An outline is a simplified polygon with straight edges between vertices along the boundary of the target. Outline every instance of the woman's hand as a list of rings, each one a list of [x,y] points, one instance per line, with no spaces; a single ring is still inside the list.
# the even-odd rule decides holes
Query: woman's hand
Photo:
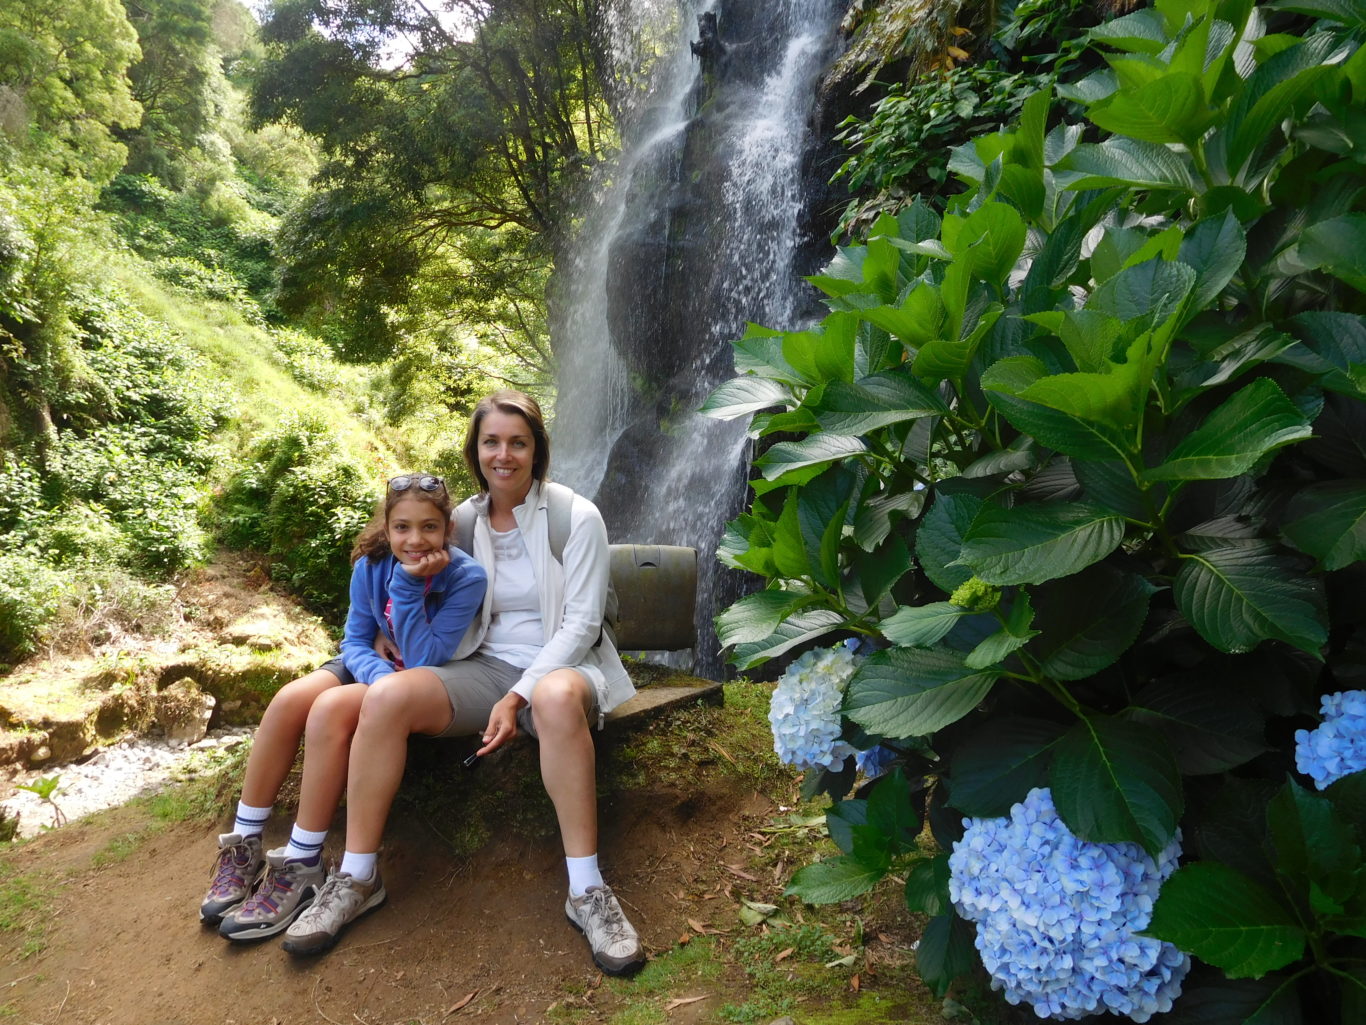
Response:
[[[521,696],[514,692],[509,692],[492,707],[489,722],[482,736],[483,746],[475,754],[482,756],[496,749],[517,736],[517,713],[528,704]]]
[[[390,639],[381,631],[377,630],[373,643],[374,650],[379,657],[397,665],[399,654],[398,649]]]
[[[443,549],[439,551],[429,552],[420,557],[416,562],[403,564],[406,571],[410,574],[419,578],[434,577],[450,564],[451,558],[448,550]]]

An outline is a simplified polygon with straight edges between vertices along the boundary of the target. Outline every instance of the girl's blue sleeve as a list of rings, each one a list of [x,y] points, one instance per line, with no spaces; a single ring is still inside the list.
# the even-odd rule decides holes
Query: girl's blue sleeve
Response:
[[[444,598],[428,620],[425,598],[427,589],[425,579],[411,575],[399,565],[395,565],[389,586],[395,639],[406,667],[440,666],[451,658],[483,601],[487,580],[486,572],[473,558],[457,548],[451,548],[451,562],[432,585],[444,588]]]
[[[362,557],[354,566],[350,584],[350,605],[344,629],[341,651],[344,664],[356,681],[367,684],[384,675],[394,672],[393,664],[377,655],[373,647],[374,638],[380,627],[383,610],[373,608],[374,598],[367,586],[367,578],[378,567]]]

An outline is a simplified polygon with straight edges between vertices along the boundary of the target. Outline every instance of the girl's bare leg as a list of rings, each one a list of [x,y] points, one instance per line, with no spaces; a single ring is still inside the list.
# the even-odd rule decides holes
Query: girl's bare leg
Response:
[[[586,679],[574,670],[560,669],[541,678],[533,691],[532,712],[539,742],[543,784],[555,807],[566,857],[585,857],[597,853],[597,816],[594,748],[588,718],[594,702],[593,689]]]
[[[245,773],[242,796],[244,804],[260,807],[268,807],[274,804],[280,788],[294,761],[304,734],[310,711],[318,697],[327,691],[341,686],[340,679],[329,671],[319,669],[285,685],[272,698],[256,732]]]
[[[438,734],[450,724],[452,716],[451,701],[439,678],[429,669],[415,668],[387,676],[369,687],[361,705],[351,752],[347,813],[346,852],[370,854],[378,850],[387,817],[404,772],[410,734]]]
[[[328,829],[346,785],[350,752],[362,704],[369,688],[362,684],[351,684],[326,691],[315,700],[308,716],[305,735],[305,755],[299,807],[296,822],[301,829],[319,831]]]

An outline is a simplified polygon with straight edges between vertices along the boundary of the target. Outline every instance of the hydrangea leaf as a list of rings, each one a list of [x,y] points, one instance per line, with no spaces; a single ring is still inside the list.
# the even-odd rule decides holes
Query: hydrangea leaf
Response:
[[[1250,651],[1265,639],[1280,639],[1317,657],[1328,637],[1320,585],[1315,579],[1304,574],[1294,561],[1281,556],[1269,545],[1238,544],[1185,555],[1173,586],[1176,603],[1191,625],[1216,648],[1229,654]]]
[[[1104,460],[1127,457],[1131,447],[1130,434],[1106,412],[1125,404],[1130,395],[1129,382],[1115,374],[1050,374],[1042,362],[1031,356],[1016,356],[999,360],[981,375],[981,385],[991,404],[1019,431],[1033,436],[1039,443],[1076,458]]]
[[[1196,308],[1204,308],[1214,301],[1243,263],[1247,248],[1245,232],[1234,213],[1229,209],[1221,216],[1207,218],[1187,232],[1179,251],[1179,260],[1196,271],[1197,279],[1192,304]]]
[[[910,789],[904,771],[899,766],[877,780],[873,785],[871,795],[868,799],[868,825],[877,829],[881,835],[890,839],[893,852],[897,854],[915,850],[922,823],[911,801]]]
[[[788,405],[794,401],[791,389],[780,382],[751,375],[744,375],[725,382],[711,393],[699,409],[699,413],[712,418],[726,420],[748,415],[776,405]]]
[[[832,380],[853,381],[854,340],[858,324],[858,316],[851,312],[835,312],[824,318],[818,326],[819,330],[788,332],[784,333],[781,340],[782,359],[802,376],[803,382],[813,386]]]
[[[965,657],[965,665],[973,669],[983,669],[1000,663],[1012,653],[1025,645],[1030,639],[1038,634],[1038,630],[1027,630],[1022,633],[1014,633],[1007,629],[1002,629],[983,640]]]
[[[971,614],[970,611],[947,602],[937,602],[917,607],[900,606],[892,615],[881,621],[879,628],[886,639],[897,645],[912,647],[931,647],[945,636],[962,616]]]
[[[1311,433],[1309,420],[1269,378],[1259,378],[1215,409],[1197,429],[1183,438],[1160,465],[1143,472],[1146,480],[1203,480],[1235,477],[1250,469],[1267,454],[1283,446],[1308,438]]]
[[[1166,735],[1183,774],[1196,775],[1219,773],[1243,764],[1267,750],[1264,734],[1264,716],[1248,703],[1229,701],[1224,681],[1205,672],[1170,676],[1143,687],[1125,714],[1130,720],[1151,726]]]
[[[923,930],[917,951],[917,969],[922,979],[938,997],[942,997],[955,979],[973,970],[978,960],[974,946],[972,925],[950,912],[932,917]]]
[[[1366,769],[1349,774],[1335,781],[1324,790],[1324,795],[1333,803],[1341,818],[1351,826],[1362,840],[1366,843]]]
[[[871,732],[890,737],[912,737],[928,735],[963,717],[985,698],[1000,673],[992,670],[975,671],[966,667],[960,654],[944,649],[893,648],[875,653],[862,663],[851,680],[846,693],[844,709],[846,716]]]
[[[865,603],[870,607],[877,606],[895,583],[912,568],[912,556],[904,541],[898,533],[887,538],[873,552],[855,551],[850,560],[850,569],[860,585]]]
[[[1098,144],[1081,144],[1056,165],[1055,169],[1079,172],[1080,176],[1068,186],[1073,189],[1091,189],[1118,186],[1189,191],[1195,187],[1188,159],[1160,144],[1115,137]]]
[[[949,804],[967,816],[988,818],[1005,816],[1031,789],[1046,785],[1051,756],[1065,729],[1061,725],[1043,720],[1011,716],[990,720],[959,744],[952,757],[948,778]]]
[[[1172,839],[1185,803],[1176,763],[1162,735],[1149,727],[1106,716],[1093,716],[1076,723],[1059,742],[1049,776],[1059,815],[1077,837],[1098,843],[1135,842],[1154,855]]]
[[[1120,460],[1072,460],[1072,469],[1087,498],[1110,510],[1132,519],[1146,521],[1153,513],[1127,465]]]
[[[949,869],[947,852],[943,852],[932,858],[923,858],[915,862],[907,875],[905,890],[905,899],[909,910],[934,916],[951,910],[951,906],[948,893]]]
[[[826,812],[826,823],[831,839],[843,853],[850,853],[853,848],[853,827],[867,825],[868,817],[867,800],[852,798],[834,803]]]
[[[783,895],[795,895],[808,904],[828,904],[850,899],[868,891],[885,876],[885,868],[870,866],[852,855],[842,854],[807,866],[796,871]]]
[[[738,374],[749,373],[791,385],[803,384],[801,376],[782,356],[782,333],[752,323],[747,326],[745,337],[733,343],[735,368]]]
[[[1267,819],[1276,854],[1278,872],[1306,899],[1314,888],[1335,903],[1347,902],[1356,893],[1358,882],[1356,874],[1361,865],[1361,851],[1348,826],[1340,820],[1331,801],[1300,786],[1292,778],[1280,789],[1267,807]]]
[[[744,597],[718,615],[715,622],[719,642],[724,646],[760,641],[770,636],[779,625],[786,614],[810,602],[812,596],[779,590],[765,590]]]
[[[1289,980],[1275,974],[1259,979],[1228,979],[1216,973],[1198,976],[1199,982],[1187,986],[1171,1012],[1161,1019],[1164,1025],[1304,1025],[1297,988],[1293,978]]]
[[[945,413],[947,408],[939,396],[905,370],[895,370],[865,378],[853,383],[833,382],[823,390],[814,411],[822,429],[829,434],[857,437],[890,425],[927,416]]]
[[[1307,938],[1293,911],[1282,904],[1270,891],[1227,865],[1202,861],[1183,865],[1164,885],[1154,909],[1148,934],[1172,943],[1235,978],[1258,978],[1301,957]]]
[[[1210,115],[1202,84],[1198,76],[1187,73],[1172,73],[1131,90],[1122,90],[1087,109],[1086,118],[1101,128],[1134,138],[1156,143],[1186,143],[1198,137],[1208,123]]]
[[[900,514],[910,520],[919,515],[923,507],[926,495],[924,491],[884,491],[876,494],[859,504],[856,511],[853,525],[855,542],[866,551],[871,552],[891,533],[893,514]]]
[[[840,615],[828,609],[808,609],[788,617],[767,637],[762,640],[738,644],[730,658],[739,669],[753,668],[803,642],[814,639],[838,629],[844,621]]]
[[[964,536],[959,562],[970,566],[981,579],[997,585],[1036,584],[1071,575],[1105,557],[1123,541],[1125,525],[1121,517],[1098,506],[1082,503],[1040,503],[1009,508],[991,502],[984,504]]]
[[[1358,213],[1350,213],[1311,225],[1302,234],[1298,249],[1300,259],[1309,267],[1320,267],[1358,289],[1366,288],[1366,262],[1361,255],[1361,249],[1366,243],[1366,217]]]
[[[795,442],[781,442],[773,446],[755,462],[767,480],[772,481],[793,470],[823,466],[831,462],[866,452],[866,445],[861,439],[828,434],[820,434]]]
[[[1298,493],[1288,508],[1289,521],[1283,528],[1285,537],[1300,550],[1318,559],[1325,570],[1334,571],[1366,558],[1366,481],[1353,480],[1349,481],[1334,481],[1313,485]]]
[[[982,505],[982,500],[973,494],[939,493],[923,519],[916,535],[916,553],[922,568],[931,581],[945,592],[951,592],[974,575],[969,567],[956,564],[961,551],[962,539]]]
[[[1266,6],[1278,10],[1291,11],[1334,20],[1355,28],[1366,28],[1366,11],[1357,0],[1275,0]]]

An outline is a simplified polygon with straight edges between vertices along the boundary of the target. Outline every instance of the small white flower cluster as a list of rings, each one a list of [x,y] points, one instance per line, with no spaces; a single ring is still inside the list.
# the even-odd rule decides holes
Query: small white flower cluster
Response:
[[[1321,703],[1322,724],[1314,730],[1299,730],[1295,733],[1297,769],[1314,780],[1317,789],[1322,790],[1340,778],[1366,768],[1366,691],[1346,691],[1325,696]]]
[[[858,659],[845,645],[808,651],[792,662],[779,680],[771,698],[769,719],[774,737],[774,749],[781,761],[805,769],[838,768],[856,749],[839,739],[842,727],[840,710],[844,691],[857,666]]]
[[[1028,1003],[1040,1018],[1075,1019],[1107,1011],[1144,1023],[1153,1015],[1170,1010],[1190,966],[1190,958],[1171,944],[1137,934],[1148,926],[1159,888],[1175,869],[1180,850],[1179,834],[1155,860],[1134,843],[1093,843],[1076,838],[1058,816],[1049,789],[1037,788],[1011,810],[1010,819],[965,819],[966,832],[950,855],[950,896],[960,916],[976,924],[976,946],[995,987],[1013,1004]]]

